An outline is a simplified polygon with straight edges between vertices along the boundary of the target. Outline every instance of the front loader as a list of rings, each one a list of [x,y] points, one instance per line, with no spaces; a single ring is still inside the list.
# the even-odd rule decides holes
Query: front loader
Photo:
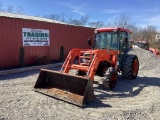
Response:
[[[88,103],[94,100],[94,95],[93,84],[95,75],[100,76],[101,79],[99,80],[105,88],[110,90],[114,88],[116,85],[118,77],[118,72],[121,72],[124,78],[129,79],[135,79],[137,76],[139,67],[139,63],[138,59],[136,55],[126,54],[130,51],[129,40],[129,36],[131,33],[131,31],[126,29],[120,28],[100,28],[95,30],[95,37],[94,42],[93,49],[82,49],[76,48],[71,50],[62,66],[61,71],[54,71],[45,69],[41,69],[41,71],[37,80],[34,87],[36,91],[53,97],[79,106],[83,106]],[[73,69],[77,71],[77,74],[73,75],[69,74],[70,70],[74,70]],[[89,39],[87,44],[91,45],[91,40]],[[76,58],[78,58],[78,62],[75,62]]]

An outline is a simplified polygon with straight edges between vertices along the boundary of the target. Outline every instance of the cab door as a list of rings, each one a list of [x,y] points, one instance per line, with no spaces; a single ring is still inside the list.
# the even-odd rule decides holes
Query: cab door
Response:
[[[119,46],[120,51],[119,60],[119,66],[120,70],[122,67],[122,63],[125,56],[129,50],[129,41],[128,43],[129,37],[129,33],[125,32],[120,32],[119,35],[119,41],[120,39]]]

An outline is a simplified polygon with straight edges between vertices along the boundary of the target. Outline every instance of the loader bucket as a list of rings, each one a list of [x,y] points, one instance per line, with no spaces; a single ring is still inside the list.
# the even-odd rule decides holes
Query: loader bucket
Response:
[[[78,106],[83,106],[87,103],[93,101],[94,95],[93,86],[93,82],[88,78],[77,76],[69,75],[67,74],[54,71],[51,70],[41,69],[41,71],[37,80],[34,87],[36,92],[39,92],[55,98],[74,104]]]

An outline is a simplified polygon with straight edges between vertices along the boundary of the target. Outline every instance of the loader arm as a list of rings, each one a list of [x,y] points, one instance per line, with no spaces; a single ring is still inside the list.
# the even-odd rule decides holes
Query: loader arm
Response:
[[[116,67],[116,63],[117,59],[116,54],[117,56],[117,51],[115,50],[109,50],[103,49],[93,50],[87,51],[89,50],[76,49],[72,49],[69,53],[63,65],[62,64],[61,73],[68,73],[70,69],[74,69],[84,71],[88,72],[87,73],[87,75],[83,77],[86,77],[93,81],[94,81],[94,76],[98,67],[100,62],[102,61],[106,61],[112,65],[110,66],[112,66]],[[85,56],[81,56],[82,53],[85,53],[85,51],[91,55],[86,57],[86,58],[90,58],[90,64],[88,65],[82,65],[80,62],[79,65],[74,64],[73,62],[74,62],[76,57],[83,58],[85,58]],[[92,56],[94,57],[91,57]]]
[[[64,62],[60,71],[62,73],[68,73],[71,67],[71,66],[73,63],[76,57],[80,56],[80,50],[82,49],[72,49],[69,53],[66,59],[65,58],[65,62]]]
[[[68,55],[66,59],[65,60],[65,61],[62,66],[60,72],[63,73],[68,73],[71,68],[71,66],[75,60],[75,58],[81,56],[82,52],[82,51],[86,51],[89,49],[81,49],[75,48],[71,50]]]
[[[107,51],[102,49],[101,49],[99,50],[98,50],[96,54],[94,56],[89,68],[88,72],[88,76],[90,79],[90,80],[94,81],[94,76],[98,67],[100,62],[102,61],[106,61],[112,65],[110,66],[114,66],[115,67],[116,66],[117,56],[116,58],[117,51],[111,50],[113,51],[110,50],[107,54]]]

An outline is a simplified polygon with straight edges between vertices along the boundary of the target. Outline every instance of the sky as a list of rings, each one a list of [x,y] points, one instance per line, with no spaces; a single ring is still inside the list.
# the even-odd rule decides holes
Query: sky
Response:
[[[73,17],[74,18],[79,18],[83,15],[89,15],[89,21],[92,22],[102,21],[106,24],[112,21],[118,16],[121,14],[126,14],[131,19],[131,23],[133,23],[138,26],[142,27],[146,27],[148,25],[152,25],[157,26],[157,28],[160,32],[160,0],[67,0],[18,0],[0,0],[3,9],[7,9],[6,8],[11,5],[15,7],[21,6],[23,9],[25,14],[30,15],[37,15],[42,16],[52,14],[59,14],[64,13]]]

